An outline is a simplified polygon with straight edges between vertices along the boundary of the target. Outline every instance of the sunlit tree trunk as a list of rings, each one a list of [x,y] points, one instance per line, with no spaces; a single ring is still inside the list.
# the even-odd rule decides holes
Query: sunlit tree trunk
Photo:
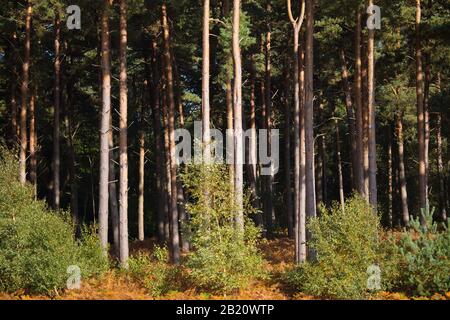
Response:
[[[408,227],[410,219],[409,214],[408,203],[408,199],[405,168],[404,157],[404,150],[403,131],[403,127],[402,120],[403,114],[399,112],[396,115],[396,126],[397,134],[398,154],[399,176],[401,203],[403,222],[406,227]]]
[[[444,172],[444,168],[442,150],[442,114],[437,112],[436,127],[436,131],[437,153],[437,161],[439,180],[439,196],[440,210],[440,214],[442,221],[447,221],[446,195],[445,191]]]
[[[22,184],[26,184],[26,168],[27,138],[27,108],[28,100],[29,68],[30,64],[31,34],[32,6],[32,1],[28,0],[26,8],[25,31],[24,50],[24,54],[22,66],[21,100],[20,121],[20,141],[19,164],[19,180]]]
[[[419,158],[419,207],[421,211],[426,208],[428,204],[426,177],[426,156],[425,133],[425,122],[424,99],[424,92],[422,58],[421,33],[420,29],[421,19],[421,0],[416,0],[416,16],[415,21],[416,43],[416,50],[415,54],[416,62],[416,85],[417,107],[417,118]],[[419,213],[422,225],[425,223],[422,213]]]
[[[209,39],[210,35],[210,26],[209,22],[210,18],[210,0],[203,0],[203,38],[202,47],[203,45],[202,54],[203,54],[202,59],[202,132],[203,154],[203,160],[207,163],[209,163],[211,159],[210,130],[210,90],[209,86],[210,78],[210,43]]]
[[[242,103],[242,69],[240,43],[240,15],[241,5],[240,0],[233,0],[233,17],[232,40],[232,46],[234,66],[234,93],[233,97],[234,105],[234,185],[235,199],[238,210],[236,217],[236,228],[242,232],[244,231],[243,200],[243,152]]]
[[[339,187],[339,196],[341,207],[343,212],[345,212],[345,205],[344,186],[342,168],[341,150],[340,143],[340,133],[338,120],[336,118],[335,122],[336,132],[336,148],[337,160]]]
[[[127,268],[128,266],[129,247],[128,240],[128,178],[127,131],[128,126],[127,115],[128,110],[127,95],[127,7],[126,0],[120,0],[120,85],[119,83],[120,89],[120,109],[119,128],[120,132],[119,143],[119,162],[120,166],[119,199],[119,218],[120,254],[119,256],[122,267]],[[142,241],[143,237],[143,221],[140,221],[140,227],[141,227],[139,236]],[[143,180],[143,167],[140,175],[140,179]],[[140,220],[144,220],[142,216]]]
[[[100,166],[99,189],[99,210],[98,214],[99,228],[99,236],[101,244],[106,253],[108,242],[108,204],[109,160],[109,139],[110,129],[111,107],[111,82],[110,59],[109,19],[109,13],[111,5],[111,0],[104,0],[104,4],[102,17],[101,40],[101,56],[102,78],[102,105],[100,131]]]
[[[304,144],[302,142],[304,138],[303,114],[300,109],[303,105],[303,90],[300,90],[300,86],[303,85],[304,74],[303,69],[303,59],[300,60],[303,54],[299,52],[299,36],[301,27],[303,23],[305,12],[305,0],[301,1],[301,12],[299,18],[294,18],[292,11],[291,0],[287,0],[288,13],[290,21],[293,27],[294,35],[293,53],[294,57],[294,142],[295,146],[294,151],[294,198],[295,244],[295,261],[299,264],[306,261],[306,225],[305,221],[306,217],[305,210],[305,180],[303,156]]]

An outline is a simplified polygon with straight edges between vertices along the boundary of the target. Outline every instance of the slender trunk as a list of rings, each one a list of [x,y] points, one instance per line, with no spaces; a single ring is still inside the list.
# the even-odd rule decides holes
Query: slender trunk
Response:
[[[99,228],[99,235],[101,244],[106,253],[108,242],[108,197],[109,157],[109,140],[111,109],[111,82],[110,59],[109,19],[109,13],[111,5],[111,0],[104,0],[104,5],[102,17],[101,43],[102,91],[102,106],[100,132],[100,166],[99,189],[99,209],[98,216]]]
[[[393,166],[392,147],[393,149],[392,140],[392,128],[390,123],[388,126],[388,144],[387,148],[388,162],[387,164],[388,168],[388,204],[387,202],[388,210],[388,224],[392,229],[393,223],[393,209],[392,205],[393,201]]]
[[[376,141],[376,125],[375,94],[375,89],[374,72],[375,68],[374,53],[374,29],[368,29],[368,43],[367,48],[368,64],[367,68],[368,76],[368,99],[367,97],[368,105],[368,138],[369,160],[369,202],[374,209],[375,213],[377,210],[377,164]],[[368,3],[369,6],[373,4],[373,0],[369,0]]]
[[[32,8],[32,1],[28,0],[26,10],[25,31],[24,54],[22,69],[21,99],[20,122],[20,141],[19,164],[19,180],[22,184],[26,184],[26,166],[27,140],[27,110],[28,96],[29,74],[30,59],[31,39],[31,30]]]
[[[210,43],[209,39],[210,35],[209,23],[210,17],[210,0],[203,0],[203,40],[202,47],[203,45],[202,58],[202,133],[203,155],[203,161],[209,164],[211,160],[210,131],[210,90],[209,86],[210,78]]]
[[[240,0],[233,0],[233,18],[232,41],[232,46],[234,66],[234,95],[233,99],[234,103],[234,185],[235,199],[238,209],[236,217],[236,226],[239,231],[243,233],[244,229],[243,200],[243,155],[242,108],[242,69],[240,43],[240,15],[241,5]]]
[[[55,51],[54,70],[55,74],[54,93],[54,108],[53,131],[53,147],[52,162],[53,184],[53,210],[59,210],[60,206],[60,189],[61,191],[60,182],[60,116],[61,80],[61,52],[60,48],[61,46],[60,41],[61,27],[61,23],[58,9],[55,10],[55,34],[54,45]]]
[[[265,119],[265,124],[268,134],[267,148],[271,151],[271,138],[272,116],[272,104],[271,81],[271,26],[268,20],[267,25],[268,30],[266,34],[265,50],[265,104],[266,108]],[[273,234],[273,225],[275,216],[273,202],[273,194],[274,174],[272,168],[269,175],[265,177],[267,182],[266,186],[265,199],[266,206],[265,207],[266,211],[265,213],[266,219],[267,237],[271,238]],[[268,0],[266,8],[267,16],[270,17],[271,13],[271,7],[270,0]]]
[[[406,177],[404,159],[404,150],[403,131],[403,127],[402,120],[403,114],[401,113],[396,114],[397,129],[398,159],[399,173],[399,177],[400,191],[402,211],[403,223],[408,228],[410,219],[409,215],[408,204],[408,199],[407,190]]]
[[[120,217],[118,201],[117,196],[117,186],[116,179],[117,177],[115,164],[117,163],[114,142],[114,138],[112,129],[110,129],[108,136],[109,158],[109,174],[108,178],[109,206],[111,221],[114,254],[120,258]],[[112,123],[112,115],[110,112],[110,127],[113,128]]]
[[[343,48],[341,48],[340,53],[340,57],[342,66],[341,71],[343,83],[343,87],[345,95],[345,103],[346,107],[349,130],[350,143],[351,151],[351,159],[352,169],[353,175],[351,180],[352,182],[353,188],[356,192],[359,190],[360,176],[360,160],[358,152],[357,143],[358,145],[357,136],[356,121],[354,113],[351,93],[351,89],[348,78],[349,76],[347,65],[345,57],[345,53]]]
[[[11,145],[15,144],[19,135],[19,126],[17,120],[17,112],[18,112],[16,92],[17,90],[17,80],[18,76],[16,62],[17,64],[17,55],[16,51],[17,45],[17,35],[15,30],[12,35],[11,56],[11,75],[10,88],[11,122],[11,131],[10,135]]]
[[[314,0],[306,0],[306,34],[305,57],[305,95],[304,116],[305,138],[305,160],[306,166],[305,170],[306,190],[306,213],[309,219],[316,217],[316,196],[315,192],[314,137],[314,133],[313,102],[314,98],[313,85],[313,66],[314,62],[313,55],[314,12]],[[316,259],[316,253],[310,246],[308,249],[308,260],[312,261]],[[307,232],[307,238],[309,241],[312,237],[311,232]]]
[[[363,157],[364,189],[364,196],[368,204],[370,195],[369,186],[369,135],[368,137],[369,130],[369,123],[368,100],[368,67],[367,69],[368,61],[368,55],[364,54],[363,58],[361,76],[362,74],[362,98],[363,120],[363,130],[362,134],[363,138]],[[363,40],[362,48],[362,52],[367,52],[367,45]]]
[[[139,179],[138,184],[138,237],[139,241],[144,241],[145,237],[144,224],[144,210],[145,174],[145,142],[144,121],[143,110],[141,110],[141,114],[139,134],[139,156],[138,175]]]
[[[170,36],[167,12],[167,6],[164,0],[162,7],[162,20],[164,44],[164,53],[166,77],[166,90],[168,109],[168,124],[169,146],[170,172],[170,183],[171,187],[170,202],[171,243],[171,259],[173,263],[178,264],[180,256],[178,218],[177,197],[178,199],[177,170],[175,150],[175,101],[174,96],[173,73],[170,51]]]
[[[437,113],[436,129],[437,151],[437,161],[439,180],[439,192],[440,214],[441,218],[444,223],[447,219],[446,196],[445,189],[444,172],[444,168],[442,152],[442,113]]]
[[[32,183],[34,190],[34,196],[37,200],[37,159],[36,155],[37,147],[37,141],[36,122],[35,115],[36,93],[36,84],[32,84],[32,90],[30,100],[29,112],[30,116],[29,127],[29,142],[30,164],[30,182]]]
[[[427,202],[429,201],[428,198],[429,173],[429,156],[430,134],[430,130],[429,107],[429,101],[431,78],[431,71],[430,58],[429,54],[424,54],[424,62],[425,66],[424,79],[424,98],[423,102],[424,112],[424,124],[425,138],[424,136],[425,141],[424,145],[425,173],[425,183],[427,190]]]
[[[419,207],[421,211],[426,209],[428,205],[427,196],[426,171],[425,134],[425,116],[424,107],[423,76],[422,57],[421,34],[420,28],[421,20],[421,0],[416,0],[416,17],[415,21],[416,43],[416,85],[417,107],[418,144],[419,152]],[[421,223],[424,224],[425,222],[422,212],[420,215]]]
[[[305,220],[306,216],[305,211],[305,187],[304,144],[304,119],[302,109],[304,104],[303,99],[304,68],[303,67],[303,50],[299,50],[299,35],[301,27],[303,23],[305,11],[305,1],[303,0],[301,6],[301,12],[299,17],[294,19],[291,6],[291,0],[288,0],[288,13],[290,21],[293,27],[294,35],[293,53],[294,57],[294,141],[295,145],[294,152],[294,205],[295,245],[295,262],[298,264],[306,262],[306,225]]]
[[[286,66],[284,72],[284,81],[285,91],[284,95],[285,115],[285,124],[284,122],[285,136],[284,141],[285,147],[284,151],[285,151],[284,157],[285,165],[285,200],[287,220],[288,232],[289,238],[294,238],[294,220],[292,204],[291,174],[291,109],[290,111],[291,106],[289,97],[291,89],[289,85],[290,79],[289,75],[290,65],[291,60],[290,61],[289,57],[286,60]]]
[[[363,155],[364,149],[363,134],[364,130],[363,127],[363,113],[362,90],[362,70],[361,47],[361,11],[359,5],[356,11],[355,45],[355,79],[354,92],[356,111],[356,127],[355,131],[356,137],[356,166],[353,170],[355,177],[356,183],[355,187],[359,194],[365,195],[364,180],[364,164]]]
[[[127,139],[127,126],[128,128],[127,113],[128,106],[127,99],[127,7],[126,0],[120,0],[120,85],[120,111],[119,128],[120,132],[119,143],[119,151],[120,177],[119,190],[120,194],[119,199],[119,215],[120,254],[120,260],[122,267],[127,268],[128,266],[129,247],[128,240],[128,170]],[[140,224],[140,230],[139,237],[142,241],[144,235],[143,232],[143,221],[139,220]],[[139,178],[143,180],[143,167]],[[140,166],[144,166],[142,162]]]
[[[337,163],[338,168],[339,188],[339,196],[341,207],[343,212],[345,212],[345,207],[344,186],[343,182],[342,165],[341,153],[340,140],[340,135],[339,124],[336,118],[335,122],[336,132],[336,143]]]
[[[163,150],[164,150],[161,124],[160,98],[159,93],[159,82],[160,82],[158,61],[157,56],[158,52],[156,39],[152,37],[151,44],[151,61],[152,79],[148,78],[147,82],[149,85],[151,96],[151,101],[153,121],[154,136],[156,148],[161,151],[155,153],[156,161],[156,183],[158,198],[158,215],[157,213],[158,221],[157,220],[158,237],[159,243],[163,244],[165,240],[164,233],[164,218],[167,214],[164,208],[165,201],[164,180],[163,159],[164,155]],[[148,70],[145,74],[149,74]]]

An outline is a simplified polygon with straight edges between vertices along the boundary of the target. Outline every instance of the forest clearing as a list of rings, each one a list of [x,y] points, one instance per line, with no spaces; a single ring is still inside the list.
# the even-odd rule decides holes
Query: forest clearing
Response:
[[[4,0],[0,9],[0,300],[450,300],[450,81],[450,4],[448,0],[173,0]]]

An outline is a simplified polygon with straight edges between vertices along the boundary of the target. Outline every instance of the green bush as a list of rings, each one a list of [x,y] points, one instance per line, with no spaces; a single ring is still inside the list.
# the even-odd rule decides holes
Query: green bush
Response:
[[[345,213],[339,204],[334,204],[331,209],[321,208],[319,216],[310,220],[307,226],[313,236],[308,245],[315,249],[317,256],[317,261],[304,263],[294,270],[286,273],[286,281],[296,289],[308,294],[325,298],[350,299],[360,299],[365,298],[369,295],[368,284],[369,276],[368,267],[379,265],[379,235],[380,229],[379,220],[365,200],[357,196],[348,200],[345,205]]]
[[[129,268],[127,272],[135,280],[141,283],[152,296],[157,297],[179,289],[182,284],[183,276],[180,268],[169,264],[169,254],[167,248],[155,247],[155,249],[151,256],[144,252],[140,252],[129,259]]]
[[[262,256],[257,248],[261,233],[259,228],[255,227],[248,215],[255,213],[255,209],[251,207],[249,193],[245,194],[244,207],[245,225],[243,234],[236,227],[234,222],[239,209],[235,204],[233,191],[229,182],[228,167],[224,165],[210,165],[201,164],[188,166],[187,173],[182,175],[183,181],[189,196],[186,208],[190,216],[189,224],[182,227],[189,232],[193,251],[188,257],[187,265],[190,269],[190,277],[199,288],[215,292],[226,293],[245,287],[254,279],[264,277]]]
[[[90,231],[85,231],[81,240],[74,240],[74,225],[67,219],[68,215],[63,213],[57,214],[48,210],[43,201],[33,201],[31,185],[22,186],[18,181],[17,172],[17,163],[11,154],[0,147],[0,211],[0,291],[12,292],[21,291],[34,294],[36,293],[51,294],[66,287],[66,282],[68,278],[67,268],[72,265],[80,266],[82,279],[100,273],[106,269],[108,264],[100,249],[99,243]]]
[[[403,235],[399,240],[392,239],[388,250],[385,250],[385,256],[386,264],[396,276],[391,282],[391,290],[401,291],[405,291],[412,295],[431,296],[436,293],[444,294],[450,290],[450,225],[442,231],[438,231],[438,225],[432,220],[433,212],[425,212],[426,228],[420,225],[419,219],[412,219],[411,226],[411,230]]]

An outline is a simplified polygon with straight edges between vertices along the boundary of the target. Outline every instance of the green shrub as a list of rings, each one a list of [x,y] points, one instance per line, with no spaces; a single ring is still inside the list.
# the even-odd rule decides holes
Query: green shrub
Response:
[[[262,256],[257,248],[261,233],[260,229],[255,227],[248,215],[255,213],[255,209],[251,207],[249,193],[245,194],[244,207],[245,225],[243,234],[236,227],[234,222],[239,210],[234,201],[234,194],[229,182],[228,169],[227,165],[210,165],[201,164],[188,166],[187,173],[181,175],[189,197],[186,208],[190,216],[189,225],[182,227],[188,230],[193,251],[188,257],[187,266],[191,269],[190,277],[199,288],[215,292],[226,293],[245,287],[254,279],[264,277]]]
[[[369,276],[368,267],[379,265],[379,255],[378,251],[380,227],[378,218],[364,199],[357,196],[348,200],[345,205],[345,213],[339,204],[335,203],[331,209],[321,208],[319,217],[311,219],[307,226],[313,236],[308,245],[315,249],[317,256],[317,261],[304,263],[294,270],[286,274],[286,281],[296,289],[308,294],[325,298],[350,299],[363,299],[369,294],[368,285]]]
[[[74,240],[74,227],[65,213],[57,214],[49,211],[43,201],[33,201],[32,188],[28,185],[23,186],[18,182],[17,171],[17,163],[12,155],[0,148],[0,212],[0,291],[12,292],[21,291],[34,294],[36,293],[51,294],[66,287],[66,282],[68,278],[67,268],[72,265],[80,266],[82,279],[100,273],[107,268],[107,259],[103,255],[100,249],[99,243],[90,232],[85,231],[81,240]]]
[[[180,268],[169,264],[169,254],[167,248],[155,247],[154,251],[151,256],[144,252],[140,252],[129,259],[129,268],[127,272],[130,274],[133,279],[141,283],[152,296],[157,297],[179,289],[182,284],[183,276]]]
[[[411,230],[403,235],[398,241],[392,239],[389,251],[385,251],[385,255],[386,263],[396,276],[391,285],[391,290],[405,291],[413,295],[427,296],[431,296],[436,293],[444,294],[450,290],[450,226],[441,231],[438,230],[438,225],[432,220],[433,212],[425,212],[426,228],[420,225],[419,219],[412,219],[411,226]]]

